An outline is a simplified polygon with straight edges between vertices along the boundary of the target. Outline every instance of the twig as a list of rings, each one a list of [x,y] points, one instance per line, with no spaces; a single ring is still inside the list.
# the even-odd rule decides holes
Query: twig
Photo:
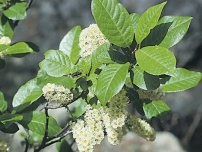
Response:
[[[185,147],[187,144],[191,139],[201,120],[202,114],[202,105],[200,105],[197,110],[196,115],[195,113],[194,119],[192,123],[188,129],[188,130],[183,139],[182,142],[182,143]]]
[[[68,130],[70,126],[69,126],[68,122],[63,129],[54,136],[49,138],[47,141],[47,142],[60,137],[66,134],[66,132],[71,132]],[[72,118],[73,118],[73,114],[72,116],[71,112],[67,106],[66,108],[69,112]]]
[[[25,151],[23,152],[28,152],[29,146],[29,141],[26,137],[25,140]]]
[[[68,132],[69,126],[68,122],[65,127],[59,132],[54,136],[49,138],[47,141],[48,142],[57,138],[59,138],[64,135],[64,132]]]
[[[48,108],[47,108],[48,106],[48,102],[47,102],[44,109],[45,109],[46,122],[45,123],[45,130],[44,135],[42,141],[40,145],[35,151],[35,152],[39,152],[42,148],[43,149],[46,144],[48,135],[48,131],[49,119]]]
[[[26,11],[30,8],[34,0],[28,0],[27,7],[26,6]]]
[[[73,132],[71,131],[67,131],[66,133],[61,136],[57,138],[54,138],[56,139],[49,142],[47,144],[46,143],[44,147],[50,146],[51,145],[57,142],[62,142],[60,141],[68,135],[69,134]]]

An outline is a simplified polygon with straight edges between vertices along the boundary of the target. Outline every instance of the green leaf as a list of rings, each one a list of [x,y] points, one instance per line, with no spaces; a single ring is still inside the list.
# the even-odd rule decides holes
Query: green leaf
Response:
[[[15,95],[13,99],[13,107],[16,107],[22,105],[26,105],[28,106],[39,98],[40,98],[42,94],[42,90],[41,89],[37,84],[37,79],[32,79],[22,86],[21,86]]]
[[[1,16],[0,23],[0,35],[2,36],[6,36],[10,38],[14,37],[13,36],[13,23],[4,16]]]
[[[17,132],[19,129],[17,124],[15,123],[5,123],[7,124],[0,123],[0,130],[5,133],[13,134]]]
[[[74,102],[73,103],[69,105],[69,109],[71,110],[71,113],[74,118],[79,118],[80,117],[85,113],[87,104],[84,99],[79,98],[79,99]]]
[[[100,102],[104,105],[115,95],[121,90],[126,80],[126,79],[128,72],[129,64],[127,63],[125,64],[112,64],[106,67],[100,74],[98,78],[96,89],[96,94]]]
[[[34,145],[38,145],[42,142],[43,138],[44,135],[41,135],[35,132],[33,132],[29,130],[29,143]],[[27,137],[26,132],[24,136],[25,137]]]
[[[141,43],[149,34],[151,29],[153,29],[157,24],[159,19],[164,6],[165,6],[166,2],[163,2],[163,3],[153,6],[148,9],[143,13],[139,19],[135,32],[136,43],[137,42],[138,44],[142,44]]]
[[[179,42],[184,36],[187,32],[192,19],[192,17],[175,16],[166,16],[162,18],[161,18],[158,24],[167,23],[172,23],[172,24],[168,30],[168,31],[165,37],[161,43],[160,42],[160,46],[162,46],[168,48],[172,47],[173,46]]]
[[[140,88],[146,90],[153,90],[157,89],[160,85],[160,81],[158,76],[152,75],[148,73],[143,70],[138,66],[135,66],[132,70],[133,74],[132,81],[133,79],[133,84],[134,84]]]
[[[141,47],[149,46],[153,46],[158,45],[162,42],[166,35],[168,31],[168,30],[172,23],[164,23],[160,24],[156,26],[152,29],[150,33],[143,41],[141,45]]]
[[[24,117],[22,121],[21,122],[22,125],[26,128],[30,130],[35,133],[37,133],[41,135],[44,135],[45,128],[46,122],[46,117],[44,112],[35,111],[32,113],[24,114]],[[61,128],[57,123],[55,119],[53,117],[49,116],[48,131],[48,136],[52,136],[59,132],[61,129]]]
[[[23,119],[23,116],[22,115],[14,114],[7,113],[0,116],[0,122],[4,124],[8,123],[12,123],[17,122]]]
[[[113,63],[113,60],[112,62],[109,52],[110,46],[111,45],[106,43],[100,46],[93,52],[92,57],[92,70],[93,70],[100,67],[101,65],[109,63]]]
[[[52,83],[65,86],[65,87],[70,89],[75,87],[75,80],[73,78],[62,76],[64,77],[52,77],[48,75],[43,71],[39,71],[37,75],[37,84],[42,87],[48,83]]]
[[[75,68],[78,72],[78,69],[81,70],[83,75],[84,75],[88,74],[91,69],[91,64],[92,66],[91,62],[92,64],[92,56],[88,56],[87,58],[81,58],[78,63],[75,67]]]
[[[57,50],[50,50],[45,53],[45,59],[39,64],[41,69],[47,73],[49,75],[55,77],[59,77],[69,74],[71,71],[71,63],[69,57],[62,52]]]
[[[79,58],[80,49],[79,44],[79,38],[81,31],[81,27],[79,26],[75,26],[77,27],[72,28],[64,37],[60,43],[59,47],[59,51],[60,49],[61,51],[69,56],[72,63],[75,65]]]
[[[161,100],[155,100],[157,101],[152,101],[148,103],[144,103],[143,108],[145,115],[148,119],[152,119],[150,118],[155,117],[161,116],[161,115],[170,111],[170,109],[166,103]]]
[[[3,12],[5,16],[12,20],[21,20],[25,18],[26,16],[26,2],[18,2],[16,3],[8,8],[8,9]]]
[[[7,109],[7,101],[5,101],[4,96],[2,92],[0,92],[0,111],[1,113],[6,111]]]
[[[9,55],[18,54],[29,53],[33,52],[32,48],[30,48],[28,44],[24,42],[18,42],[20,43],[16,43],[6,49],[2,51],[4,53],[2,54]]]
[[[171,75],[173,70],[174,68],[175,70],[176,62],[176,61],[175,57],[173,53],[167,49],[159,46],[147,46],[149,47],[145,47],[137,51],[135,55],[139,66],[145,71],[149,73],[154,75],[169,74]]]
[[[74,152],[71,147],[73,146],[66,141],[67,140],[62,140],[62,141],[57,143],[56,145],[57,149],[57,152]]]
[[[126,47],[130,45],[132,43],[134,36],[133,26],[131,20],[130,16],[125,8],[115,0],[92,0],[92,4],[91,6],[92,12],[97,24],[101,31],[106,37],[110,42],[118,46],[122,47]]]
[[[173,77],[170,78],[169,81],[168,81],[162,86],[162,90],[165,92],[174,92],[183,91],[191,88],[197,85],[200,81],[202,77],[201,73],[199,72],[195,72],[187,70],[182,68],[177,68],[175,72]]]
[[[133,24],[133,28],[135,32],[136,31],[137,25],[141,15],[140,14],[132,13],[131,15],[130,13],[131,20]]]

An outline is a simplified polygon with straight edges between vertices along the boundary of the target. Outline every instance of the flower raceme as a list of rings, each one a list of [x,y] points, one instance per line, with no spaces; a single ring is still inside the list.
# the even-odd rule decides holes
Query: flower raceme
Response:
[[[84,119],[79,119],[75,122],[73,122],[71,126],[72,126],[73,138],[75,138],[78,148],[80,152],[92,152],[95,145],[100,144],[103,139],[104,139],[104,135],[106,134],[109,142],[113,145],[115,145],[119,144],[126,130],[126,125],[128,125],[130,130],[134,131],[135,132],[142,137],[148,140],[154,140],[155,138],[155,132],[153,128],[145,121],[135,116],[129,115],[127,111],[127,108],[129,100],[126,96],[126,93],[123,89],[121,92],[116,95],[110,100],[108,105],[104,107],[100,107],[96,109],[89,105],[87,106],[86,111],[84,115]]]
[[[79,41],[79,45],[81,49],[81,50],[80,54],[81,58],[85,58],[91,55],[93,52],[94,51],[100,46],[105,43],[109,43],[109,42],[102,33],[98,27],[97,24],[91,24],[90,26],[82,30],[81,34],[80,35]]]
[[[72,102],[73,98],[73,95],[70,90],[61,85],[51,84],[53,83],[49,83],[47,84],[42,88],[43,94],[45,98],[48,102],[64,105],[67,105]]]

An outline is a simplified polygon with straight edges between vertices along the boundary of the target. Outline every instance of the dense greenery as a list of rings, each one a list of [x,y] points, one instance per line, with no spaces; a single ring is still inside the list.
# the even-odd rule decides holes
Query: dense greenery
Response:
[[[25,140],[26,150],[33,148],[38,151],[54,143],[59,142],[58,151],[62,149],[61,147],[68,144],[64,139],[67,135],[71,134],[71,127],[69,123],[64,127],[59,126],[54,118],[49,116],[48,109],[57,109],[63,107],[67,109],[67,117],[69,122],[82,119],[89,107],[96,109],[100,109],[104,107],[111,107],[110,103],[121,94],[122,98],[127,98],[128,106],[133,106],[133,113],[139,113],[137,116],[148,120],[154,117],[159,117],[171,110],[161,98],[165,93],[183,91],[196,86],[202,80],[202,74],[199,72],[190,71],[186,69],[176,67],[176,59],[174,53],[169,49],[178,43],[186,33],[192,19],[191,17],[173,16],[167,16],[161,17],[161,13],[166,4],[166,2],[153,6],[148,9],[142,14],[133,13],[129,14],[125,8],[116,0],[92,0],[91,9],[96,23],[89,27],[87,37],[79,25],[74,27],[65,35],[60,44],[58,50],[49,50],[45,52],[45,59],[39,63],[39,70],[37,76],[19,88],[12,101],[12,107],[8,107],[7,102],[2,92],[0,92],[0,130],[6,133],[14,133],[18,131],[18,125],[22,125],[25,129],[23,136]],[[29,43],[24,42],[10,43],[13,36],[14,29],[18,24],[18,22],[26,17],[26,11],[31,5],[32,1],[26,2],[22,0],[0,0],[0,9],[1,13],[0,26],[0,54],[1,64],[5,64],[5,56],[33,53],[31,52],[36,51]],[[145,128],[141,128],[134,127],[139,135],[149,140],[151,138],[141,132]],[[135,118],[129,123],[123,124],[130,130],[132,121],[138,123]],[[52,95],[47,89],[51,89],[54,86]],[[44,88],[49,84],[55,84],[48,88]],[[126,94],[122,94],[120,90],[125,90]],[[130,117],[126,117],[125,122]]]

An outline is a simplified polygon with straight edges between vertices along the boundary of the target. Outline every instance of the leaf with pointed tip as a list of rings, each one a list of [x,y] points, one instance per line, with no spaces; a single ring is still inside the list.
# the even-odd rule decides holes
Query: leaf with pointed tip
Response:
[[[129,64],[127,63],[125,64],[113,64],[109,65],[102,71],[98,77],[97,85],[96,87],[96,91],[95,91],[98,98],[102,105],[104,105],[115,95],[121,90],[126,80],[126,79],[128,72]]]
[[[135,66],[132,70],[133,74],[133,78],[132,79],[134,84],[140,88],[146,90],[153,90],[157,89],[160,85],[160,81],[158,76],[152,75],[146,72],[139,67],[141,66]]]
[[[40,98],[42,94],[42,90],[41,89],[37,84],[37,79],[32,79],[22,86],[21,86],[15,95],[13,99],[13,107],[18,107],[16,106],[24,105],[24,104],[28,106],[35,101]]]
[[[164,47],[169,48],[173,46],[179,42],[184,36],[188,30],[190,24],[192,19],[192,17],[176,16],[166,16],[162,18],[161,18],[158,24],[167,23],[172,23],[172,24],[168,30],[168,31],[165,37],[161,43],[160,42],[160,46]]]
[[[137,28],[136,26],[135,35],[136,41],[138,44],[142,44],[141,43],[149,34],[151,29],[153,29],[157,24],[160,17],[162,11],[166,3],[167,2],[163,2],[163,3],[153,6],[146,10],[141,16],[138,21]]]
[[[26,16],[26,2],[18,2],[8,8],[7,10],[3,11],[3,14],[7,17],[12,20],[21,20],[25,18]]]
[[[200,81],[202,77],[202,74],[199,72],[190,71],[182,68],[177,68],[174,74],[176,76],[171,77],[162,87],[162,90],[165,92],[174,92],[183,91],[191,88],[197,86]]]
[[[168,30],[172,23],[164,23],[160,24],[156,26],[151,30],[149,35],[142,41],[141,46],[142,47],[149,46],[153,46],[158,45],[162,42],[166,35],[168,31]]]
[[[70,59],[73,64],[76,64],[77,60],[78,62],[80,50],[79,43],[79,37],[81,32],[81,28],[80,26],[76,26],[70,30],[64,37],[60,43],[59,48],[59,50],[68,55]]]
[[[130,16],[126,9],[119,3],[118,4],[117,0],[92,0],[92,4],[91,6],[92,12],[97,24],[101,31],[110,42],[118,46],[123,47],[128,47],[132,43],[134,35],[133,27]]]
[[[8,55],[20,54],[29,53],[33,52],[32,48],[30,48],[28,44],[24,42],[19,42],[17,43],[16,43],[6,49],[2,51],[3,54]]]
[[[152,117],[156,117],[161,116],[161,115],[170,111],[170,109],[166,103],[161,100],[155,100],[157,101],[152,101],[148,103],[144,103],[143,108],[145,115],[147,118],[147,119],[151,119]]]
[[[55,77],[59,77],[69,74],[71,71],[71,63],[69,57],[62,52],[58,50],[50,50],[45,53],[45,59],[39,64],[41,69],[44,71],[49,75]]]
[[[158,46],[147,46],[149,47],[145,47],[137,51],[135,55],[137,60],[138,65],[145,71],[151,74],[155,75],[168,74],[172,74],[173,69],[175,69],[176,64],[176,60],[174,55],[172,52],[165,48]]]
[[[0,92],[0,111],[1,113],[6,111],[7,109],[7,101],[5,101],[4,96],[2,92]]]

